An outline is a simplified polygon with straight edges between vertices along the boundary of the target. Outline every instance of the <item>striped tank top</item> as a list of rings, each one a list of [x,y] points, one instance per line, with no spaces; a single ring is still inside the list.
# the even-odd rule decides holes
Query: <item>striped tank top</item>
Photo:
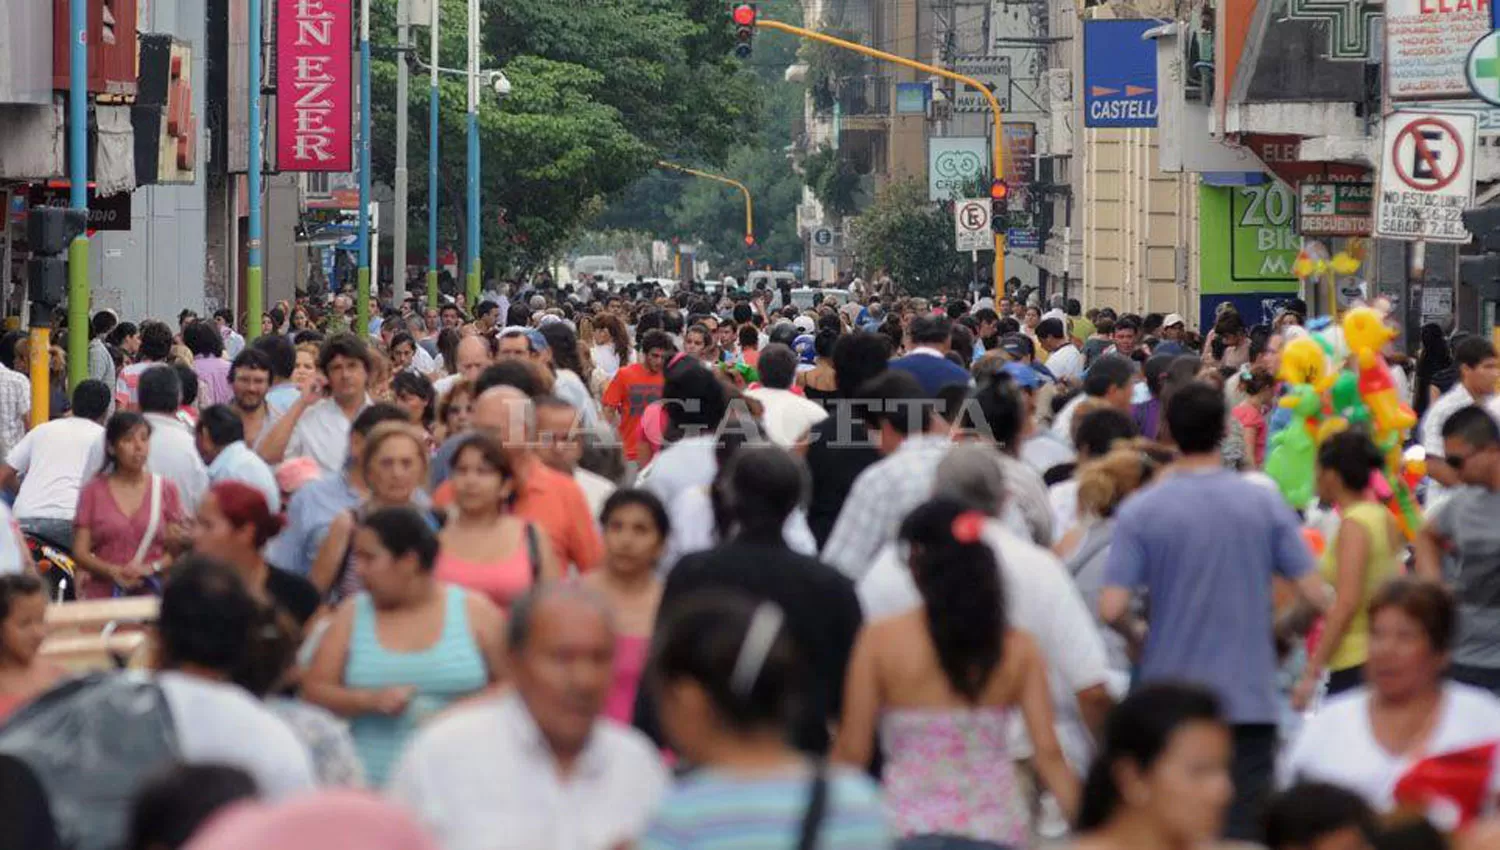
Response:
[[[444,586],[445,600],[444,626],[436,644],[417,652],[390,652],[380,643],[376,629],[376,611],[367,593],[354,598],[355,614],[344,680],[347,687],[357,689],[378,689],[394,687],[413,687],[417,690],[404,713],[396,717],[364,713],[351,720],[351,732],[370,787],[382,788],[397,757],[417,727],[455,701],[485,688],[489,680],[486,663],[471,633],[465,603],[465,590],[455,586]]]

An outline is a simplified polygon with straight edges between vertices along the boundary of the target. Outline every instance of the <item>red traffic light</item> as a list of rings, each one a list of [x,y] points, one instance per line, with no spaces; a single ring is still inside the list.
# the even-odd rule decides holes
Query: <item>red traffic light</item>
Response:
[[[756,7],[752,4],[740,4],[735,7],[732,12],[732,19],[737,26],[745,27],[749,27],[755,24],[757,13]]]
[[[990,189],[990,197],[994,200],[1004,200],[1008,195],[1008,185],[1002,180],[993,180]]]
[[[753,247],[755,244],[755,237],[751,234],[747,233],[744,238],[744,241],[747,247]]]

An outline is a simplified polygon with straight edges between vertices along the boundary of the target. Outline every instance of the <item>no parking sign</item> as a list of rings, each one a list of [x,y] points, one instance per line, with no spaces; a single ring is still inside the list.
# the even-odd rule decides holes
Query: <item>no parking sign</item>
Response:
[[[993,247],[993,237],[991,227],[991,203],[989,199],[965,199],[956,201],[954,205],[955,227],[955,246],[959,252],[969,252],[989,249]]]
[[[1384,123],[1376,209],[1375,235],[1400,240],[1466,243],[1472,238],[1463,225],[1462,212],[1471,205],[1473,194],[1476,122],[1472,115],[1419,111],[1399,111],[1388,115]]]

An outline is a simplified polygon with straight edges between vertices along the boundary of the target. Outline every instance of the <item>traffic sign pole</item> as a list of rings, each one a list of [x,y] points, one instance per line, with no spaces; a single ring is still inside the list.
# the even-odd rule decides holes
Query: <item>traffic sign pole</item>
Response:
[[[994,93],[985,85],[972,77],[944,68],[928,64],[815,31],[762,17],[756,20],[756,26],[775,30],[849,50],[879,60],[907,67],[967,85],[981,95],[988,102],[993,122],[992,153],[992,179],[1001,179],[1004,174],[1003,163],[1004,111]],[[997,304],[1004,292],[1005,250],[1005,233],[995,233],[993,237],[994,259],[992,283]]]

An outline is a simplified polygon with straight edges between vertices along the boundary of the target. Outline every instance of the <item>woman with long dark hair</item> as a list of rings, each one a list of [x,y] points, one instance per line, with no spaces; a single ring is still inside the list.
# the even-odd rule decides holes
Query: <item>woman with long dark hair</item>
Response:
[[[787,519],[802,500],[806,487],[806,470],[800,460],[784,450],[768,446],[746,446],[727,465],[715,485],[714,503],[720,524],[720,544],[709,550],[684,556],[666,577],[657,619],[664,623],[690,593],[706,589],[737,590],[777,603],[786,614],[786,626],[815,673],[813,686],[798,715],[793,738],[803,753],[827,753],[831,726],[840,714],[844,673],[861,618],[859,603],[849,579],[828,564],[789,549],[782,535]],[[660,740],[651,700],[637,700],[636,725]]]
[[[1427,323],[1420,328],[1420,347],[1416,364],[1416,378],[1413,390],[1412,405],[1418,417],[1423,415],[1428,406],[1452,388],[1459,378],[1458,368],[1447,340],[1440,326],[1434,323]]]
[[[629,332],[619,317],[606,311],[592,317],[592,328],[589,341],[592,345],[590,353],[594,368],[589,382],[594,397],[602,397],[604,390],[620,369],[631,362],[632,347]]]
[[[352,559],[365,591],[346,601],[335,614],[306,674],[304,693],[307,700],[351,720],[351,730],[371,785],[381,786],[403,745],[420,724],[453,703],[501,680],[503,673],[503,618],[494,605],[480,595],[439,581],[434,574],[439,544],[426,518],[408,507],[386,507],[360,517],[352,537]]]
[[[1341,522],[1319,561],[1319,573],[1335,590],[1334,600],[1324,616],[1322,632],[1292,696],[1293,708],[1305,711],[1325,671],[1329,672],[1327,695],[1337,695],[1361,685],[1369,649],[1370,620],[1366,610],[1373,596],[1386,581],[1399,573],[1406,543],[1390,510],[1369,496],[1372,475],[1386,465],[1381,453],[1364,430],[1350,430],[1328,437],[1319,448],[1316,480],[1320,501],[1336,508]]]
[[[108,598],[117,591],[136,595],[151,590],[158,575],[172,562],[166,545],[171,529],[183,522],[185,514],[176,484],[162,476],[152,474],[147,467],[152,426],[140,413],[126,411],[113,414],[105,428],[105,465],[100,474],[83,485],[79,495],[73,553],[77,564],[85,570],[89,579],[83,586],[83,598]]]
[[[868,763],[877,732],[886,758],[883,778],[892,830],[912,847],[1015,848],[1029,844],[1029,820],[1008,750],[1008,731],[1013,712],[1019,707],[1034,748],[1033,765],[1068,817],[1076,810],[1079,788],[1057,740],[1043,656],[1032,637],[1007,625],[1003,587],[994,554],[981,538],[985,516],[954,499],[938,498],[917,507],[902,524],[898,539],[908,551],[908,564],[923,601],[921,608],[867,625],[857,640],[845,686],[844,709],[833,757],[854,766]]]
[[[463,440],[452,455],[450,480],[455,495],[439,539],[441,548],[435,569],[440,580],[483,594],[502,610],[508,610],[511,604],[542,581],[558,579],[561,571],[545,533],[535,525],[516,515],[512,509],[521,485],[511,457],[497,441],[484,434],[473,434]]]
[[[1077,839],[1072,850],[1140,850],[1144,848],[1184,848],[1200,846],[1219,837],[1234,789],[1229,770],[1233,744],[1217,697],[1194,686],[1156,684],[1141,688],[1118,705],[1109,717],[1103,741],[1085,781],[1076,824]]]
[[[713,479],[717,466],[714,455],[717,433],[729,408],[729,390],[698,358],[682,355],[674,359],[666,369],[660,403],[665,421],[662,435],[662,447],[638,479],[638,484],[667,503],[684,490],[709,484]]]
[[[690,847],[700,850],[725,850],[732,847],[821,848],[825,850],[882,850],[890,845],[877,791],[861,770],[829,769],[820,762],[811,762],[787,741],[810,685],[806,660],[786,626],[786,615],[777,604],[723,591],[693,595],[664,621],[653,648],[652,681],[668,736],[676,752],[699,767],[668,792],[639,846],[644,850]]]
[[[678,559],[728,541],[734,537],[736,519],[726,497],[732,487],[726,479],[732,472],[732,461],[740,450],[748,446],[770,446],[761,434],[758,423],[746,413],[732,412],[727,420],[715,448],[717,467],[713,483],[681,492],[668,504],[672,531],[662,563],[664,570],[670,570]],[[817,544],[808,525],[805,511],[799,502],[788,514],[782,528],[782,540],[788,548],[803,555],[817,556]]]

